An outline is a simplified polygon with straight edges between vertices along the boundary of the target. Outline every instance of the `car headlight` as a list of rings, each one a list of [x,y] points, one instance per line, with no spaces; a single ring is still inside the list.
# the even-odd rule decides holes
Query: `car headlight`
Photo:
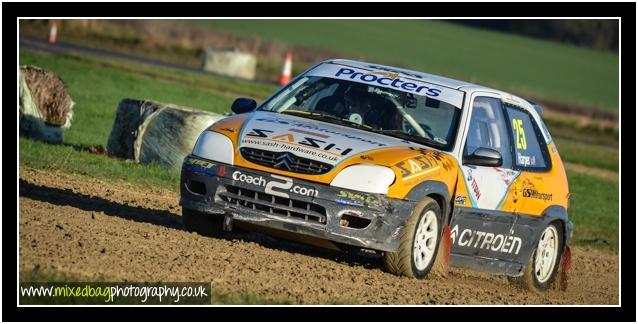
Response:
[[[233,165],[234,159],[234,151],[232,141],[226,136],[216,132],[205,130],[199,137],[194,147],[192,154],[199,157],[218,162]]]
[[[331,183],[331,186],[354,190],[371,193],[376,193],[387,194],[388,188],[395,180],[395,174],[390,168],[376,165],[365,165],[361,164],[347,167],[338,173]]]

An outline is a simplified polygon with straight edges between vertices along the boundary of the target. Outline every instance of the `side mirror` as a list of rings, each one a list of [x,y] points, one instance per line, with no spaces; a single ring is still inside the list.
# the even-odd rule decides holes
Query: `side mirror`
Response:
[[[234,113],[239,114],[250,112],[256,108],[257,104],[255,100],[248,98],[236,98],[232,104],[231,109]]]
[[[462,163],[471,165],[493,167],[498,167],[502,165],[502,158],[501,154],[497,151],[489,148],[479,147],[472,154],[468,156],[464,156]]]

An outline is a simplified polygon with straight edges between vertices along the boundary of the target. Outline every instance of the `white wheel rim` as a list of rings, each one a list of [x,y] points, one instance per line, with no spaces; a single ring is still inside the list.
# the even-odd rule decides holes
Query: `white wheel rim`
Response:
[[[554,269],[556,258],[558,254],[558,234],[556,229],[553,225],[547,227],[542,234],[539,241],[536,252],[536,256],[534,269],[537,280],[541,283],[546,282],[551,276]]]
[[[416,268],[420,271],[424,271],[433,258],[436,245],[438,229],[438,223],[436,215],[433,211],[428,210],[421,218],[417,227],[414,240],[413,253],[413,257]]]

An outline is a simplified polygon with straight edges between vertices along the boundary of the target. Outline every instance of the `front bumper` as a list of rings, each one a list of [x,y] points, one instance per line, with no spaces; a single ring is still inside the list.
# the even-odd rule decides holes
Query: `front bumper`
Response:
[[[265,227],[311,236],[345,244],[383,251],[397,251],[400,234],[416,202],[391,198],[381,194],[364,193],[267,173],[223,164],[192,156],[187,156],[182,167],[180,186],[180,203],[183,207],[207,213],[231,215],[233,219]]]

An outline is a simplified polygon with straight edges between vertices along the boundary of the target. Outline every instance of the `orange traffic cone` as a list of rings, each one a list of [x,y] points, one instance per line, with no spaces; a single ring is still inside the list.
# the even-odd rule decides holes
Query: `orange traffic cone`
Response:
[[[292,63],[292,53],[287,51],[286,56],[285,62],[279,81],[280,85],[284,85],[291,81]]]
[[[57,34],[58,22],[54,20],[51,24],[49,34],[48,41],[50,44],[54,44],[56,42],[57,38]]]

